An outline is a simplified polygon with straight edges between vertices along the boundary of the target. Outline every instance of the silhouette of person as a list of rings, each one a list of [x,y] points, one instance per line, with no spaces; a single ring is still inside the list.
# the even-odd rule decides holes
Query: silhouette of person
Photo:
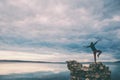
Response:
[[[95,43],[91,42],[89,46],[84,46],[87,48],[91,48],[93,52],[94,56],[94,60],[96,64],[96,53],[98,58],[99,58],[99,57],[102,52],[101,50],[97,50],[95,46],[98,42],[100,40],[96,41]],[[98,53],[98,54],[97,55],[97,53]]]

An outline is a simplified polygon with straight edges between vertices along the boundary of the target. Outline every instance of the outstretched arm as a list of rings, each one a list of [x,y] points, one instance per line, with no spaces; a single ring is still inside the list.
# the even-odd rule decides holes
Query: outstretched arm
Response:
[[[95,45],[101,40],[97,40],[94,44]]]

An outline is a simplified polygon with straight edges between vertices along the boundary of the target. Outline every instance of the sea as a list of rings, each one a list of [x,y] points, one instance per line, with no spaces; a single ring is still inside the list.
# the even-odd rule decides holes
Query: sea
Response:
[[[12,62],[0,62],[0,80],[70,80],[70,73],[68,69],[67,70],[67,65],[66,63],[62,64],[57,63],[53,64],[55,63],[28,63]],[[120,80],[120,63],[103,63],[107,66],[108,66],[112,73],[111,76],[112,80]],[[86,63],[85,65],[87,65]]]

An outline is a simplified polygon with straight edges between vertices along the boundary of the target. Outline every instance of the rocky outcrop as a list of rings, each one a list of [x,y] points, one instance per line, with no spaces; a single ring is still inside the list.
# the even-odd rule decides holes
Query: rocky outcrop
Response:
[[[67,61],[67,66],[70,71],[70,80],[111,80],[111,70],[110,72],[109,67],[106,67],[103,63],[99,62],[90,64],[89,65],[88,67],[84,66],[80,63],[76,62],[78,61],[71,60],[73,61]]]

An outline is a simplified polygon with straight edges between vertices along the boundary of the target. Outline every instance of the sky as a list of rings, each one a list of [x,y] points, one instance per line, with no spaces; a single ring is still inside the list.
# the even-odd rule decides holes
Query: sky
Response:
[[[120,27],[120,0],[0,0],[0,60],[19,60],[48,61],[58,61],[77,60],[82,62],[93,61],[93,55],[91,49],[83,47],[90,44],[90,42],[95,42],[95,41],[100,39],[101,40],[96,46],[97,49],[102,51],[102,53],[99,58],[98,61],[115,61],[120,60]]]

